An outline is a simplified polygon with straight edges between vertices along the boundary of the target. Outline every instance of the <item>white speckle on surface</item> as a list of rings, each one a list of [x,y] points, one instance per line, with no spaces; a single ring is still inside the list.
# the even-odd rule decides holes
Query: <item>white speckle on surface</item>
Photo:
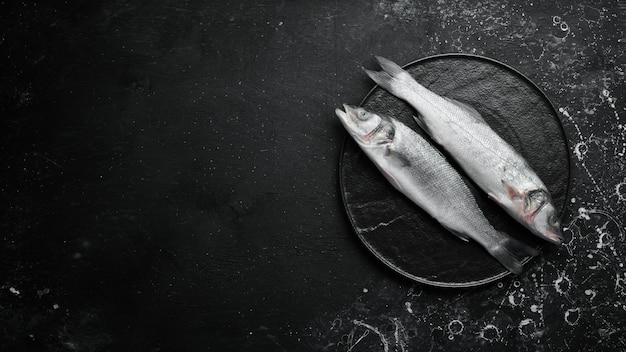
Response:
[[[534,304],[533,303],[530,307],[531,312],[537,313],[541,313],[542,311],[541,307],[538,305]]]
[[[569,291],[571,284],[570,279],[562,273],[554,282],[554,287],[557,293],[561,294],[561,295],[565,294]]]
[[[501,338],[500,334],[500,330],[494,325],[492,324],[488,324],[479,332],[479,337],[490,342],[496,341],[500,339]]]
[[[456,319],[454,319],[448,323],[447,328],[450,334],[453,335],[457,335],[462,333],[464,329],[464,325],[460,320]]]
[[[363,293],[367,293],[370,291],[366,288],[363,288],[362,291]]]
[[[616,276],[615,285],[615,289],[613,290],[617,293],[625,293],[623,284],[626,282],[626,273],[622,274],[624,275],[624,277],[619,273],[617,273]]]
[[[574,153],[576,156],[578,160],[583,160],[588,150],[588,148],[587,144],[583,142],[580,142],[576,144],[574,148]]]
[[[623,179],[625,180],[621,182],[615,185],[615,195],[617,198],[618,203],[626,202],[626,179]]]
[[[415,312],[413,311],[411,302],[405,302],[405,306],[407,311],[412,314]]]
[[[580,318],[580,308],[570,308],[565,312],[564,317],[565,322],[572,326],[577,324],[577,323]]]
[[[403,22],[409,23],[420,17],[417,15],[418,9],[418,5],[412,1],[408,0],[401,0],[395,1],[383,0],[378,3],[378,9],[384,12],[383,18],[386,19],[391,16]]]
[[[580,207],[578,210],[579,217],[586,220],[590,220],[590,218],[588,210],[586,208]]]
[[[603,232],[601,228],[599,228],[595,230],[599,233],[598,242],[596,245],[596,248],[600,249],[611,244],[612,240],[612,238],[608,233],[604,232]]]
[[[519,323],[518,328],[519,333],[524,336],[528,336],[534,333],[535,325],[534,321],[532,319],[528,318],[524,319]],[[529,329],[530,331],[532,327],[533,332],[529,332]]]
[[[584,291],[585,295],[590,296],[590,300],[593,300],[594,299],[596,295],[596,291],[589,289],[588,289]]]
[[[41,297],[47,294],[50,293],[50,289],[49,288],[45,288],[42,290],[37,290],[37,294],[39,298],[43,298]]]
[[[12,293],[16,295],[20,295],[20,291],[13,287],[11,287],[10,286],[9,291]]]

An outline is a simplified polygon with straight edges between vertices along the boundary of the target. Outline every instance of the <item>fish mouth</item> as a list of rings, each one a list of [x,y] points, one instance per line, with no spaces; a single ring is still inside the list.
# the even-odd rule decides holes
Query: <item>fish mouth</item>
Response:
[[[558,229],[547,229],[544,233],[542,237],[543,237],[549,241],[557,245],[559,245],[563,242],[563,237]]]
[[[338,109],[340,108],[335,109],[335,114],[340,118],[343,123],[347,125],[354,124],[354,120],[355,112],[354,114],[355,107],[352,106],[347,104],[342,104],[344,109],[344,110]]]
[[[356,109],[356,107],[351,105],[346,104],[342,104],[344,108],[345,111],[349,113],[350,111],[351,113],[351,111]]]

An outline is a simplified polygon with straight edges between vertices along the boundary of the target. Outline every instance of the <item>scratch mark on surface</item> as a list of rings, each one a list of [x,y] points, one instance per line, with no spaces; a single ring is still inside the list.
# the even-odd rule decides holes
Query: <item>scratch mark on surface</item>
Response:
[[[375,230],[382,226],[384,227],[388,226],[398,220],[404,217],[404,215],[401,215],[393,219],[388,222],[380,222],[379,224],[365,228],[358,228],[359,232],[370,232]]]
[[[368,329],[379,336],[381,343],[382,343],[384,352],[388,352],[389,350],[389,343],[385,337],[379,330],[379,329],[369,324],[363,322],[359,320],[352,320],[355,325],[364,327]]]

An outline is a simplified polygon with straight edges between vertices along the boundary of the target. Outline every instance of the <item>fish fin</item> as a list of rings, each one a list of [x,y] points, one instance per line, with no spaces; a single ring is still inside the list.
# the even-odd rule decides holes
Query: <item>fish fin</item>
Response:
[[[477,121],[486,124],[485,120],[477,110],[471,106],[465,103],[459,101],[452,98],[446,97],[442,97],[447,101],[456,106],[466,113],[471,116]]]
[[[385,156],[389,163],[395,168],[402,168],[410,165],[410,161],[405,156],[398,152],[391,149],[388,145],[385,151]],[[379,167],[379,169],[385,178],[398,190],[402,192],[402,188],[400,184],[397,180],[391,173],[386,171],[383,167]]]
[[[400,153],[393,150],[388,146],[387,147],[385,153],[385,155],[392,164],[397,167],[402,168],[400,167],[405,167],[410,165],[410,161],[403,155]]]
[[[413,116],[413,118],[420,128],[430,135],[431,135],[431,132],[427,125],[425,123],[422,115],[418,114],[418,116]]]
[[[469,237],[468,235],[463,233],[449,228],[444,226],[447,230],[462,240],[466,242],[469,242]]]
[[[524,193],[520,192],[513,187],[509,185],[506,181],[502,180],[501,181],[507,192],[507,194],[510,200],[514,200],[524,198]]]
[[[386,72],[392,75],[396,75],[401,73],[405,71],[398,65],[392,61],[383,57],[375,55],[375,57],[382,69]]]
[[[395,63],[389,60],[379,56],[375,56],[383,71],[373,71],[365,69],[365,73],[377,84],[391,93],[401,98],[405,95],[407,86],[414,82],[415,82],[413,77],[401,67]]]
[[[488,193],[488,196],[489,198],[497,203],[501,203],[501,202],[497,196],[492,193]]]
[[[373,71],[365,69],[365,73],[377,84],[386,89],[390,84],[389,82],[393,79],[390,75],[383,71]]]
[[[521,273],[522,269],[522,260],[529,256],[536,256],[539,252],[534,248],[522,242],[511,237],[507,234],[503,232],[499,232],[501,239],[490,252],[499,262],[511,272],[515,274]]]

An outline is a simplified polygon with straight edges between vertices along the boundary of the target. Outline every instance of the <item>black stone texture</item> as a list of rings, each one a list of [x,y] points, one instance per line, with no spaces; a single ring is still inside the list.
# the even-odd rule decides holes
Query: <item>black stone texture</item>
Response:
[[[0,351],[79,351],[83,352],[230,351],[618,351],[626,349],[626,228],[626,171],[624,5],[615,0],[540,1],[397,0],[287,1],[154,0],[55,0],[47,1],[0,1]],[[543,247],[541,255],[526,263],[523,273],[473,288],[441,289],[413,282],[383,265],[360,241],[343,206],[339,178],[341,152],[346,133],[333,111],[343,103],[358,105],[374,85],[361,68],[375,68],[374,54],[402,63],[445,53],[477,54],[511,66],[537,85],[553,103],[568,142],[570,157],[570,192],[562,214],[567,242],[559,248]]]

